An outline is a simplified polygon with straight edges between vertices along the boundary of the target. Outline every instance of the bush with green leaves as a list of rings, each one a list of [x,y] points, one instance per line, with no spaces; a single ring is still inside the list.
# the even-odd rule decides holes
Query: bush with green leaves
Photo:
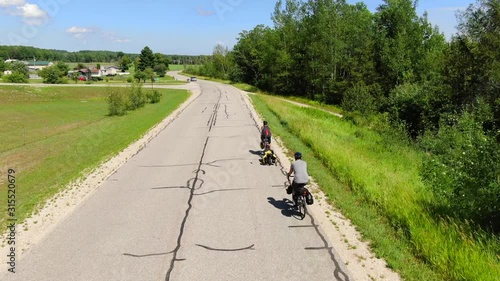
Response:
[[[152,104],[157,103],[161,100],[161,98],[162,94],[157,90],[153,90],[151,93],[151,91],[147,92],[147,98],[148,102]]]
[[[129,90],[128,96],[129,102],[127,110],[134,110],[145,106],[147,99],[146,95],[143,90],[142,84],[140,83],[132,83],[132,84]]]
[[[373,92],[376,92],[376,87],[374,86],[371,87],[360,84],[359,83],[345,92],[342,102],[342,107],[344,110],[353,112],[355,111],[359,112],[364,115],[370,115],[374,113],[377,109],[377,103]]]
[[[29,74],[29,69],[27,65],[28,64],[18,61],[11,63],[9,69],[14,73],[19,73],[23,74],[27,79]]]
[[[128,98],[126,94],[122,91],[117,89],[112,89],[107,99],[108,101],[108,112],[109,116],[121,116],[126,114],[126,112],[128,105]]]
[[[25,74],[24,74],[20,72],[14,72],[11,74],[3,76],[3,80],[6,82],[11,83],[28,83],[28,79]]]
[[[460,116],[452,116],[442,123],[439,131],[436,135],[429,133],[423,137],[421,143],[428,152],[428,159],[424,163],[421,174],[425,182],[434,192],[437,204],[435,210],[440,212],[444,216],[458,217],[462,219],[470,220],[487,228],[499,231],[500,226],[500,144],[496,141],[495,136],[484,133],[483,122],[477,120],[474,114],[466,113]]]
[[[67,79],[65,79],[66,74],[65,74],[64,70],[62,70],[56,65],[54,66],[48,67],[38,71],[38,73],[43,79],[43,83],[52,84],[63,84],[67,83]]]

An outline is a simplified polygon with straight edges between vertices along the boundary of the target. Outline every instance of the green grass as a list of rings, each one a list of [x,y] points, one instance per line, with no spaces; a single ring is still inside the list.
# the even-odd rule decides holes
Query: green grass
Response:
[[[62,87],[48,87],[38,88],[26,86],[1,86],[0,91],[0,146],[1,170],[6,171],[10,168],[17,170],[17,217],[20,221],[27,217],[48,199],[66,186],[71,181],[81,177],[107,159],[116,154],[138,139],[150,128],[162,120],[189,97],[189,93],[182,90],[159,90],[163,95],[159,104],[149,104],[144,108],[129,112],[123,117],[107,117],[108,105],[105,99],[109,92],[108,88]],[[0,178],[0,194],[6,194],[6,180],[5,175]],[[0,215],[0,225],[6,222],[6,212],[2,211]]]
[[[270,122],[274,134],[282,138],[291,151],[302,151],[309,166],[309,171],[334,205],[353,221],[365,238],[370,240],[372,248],[377,255],[386,259],[390,267],[399,272],[405,280],[500,280],[499,243],[498,238],[492,238],[483,233],[475,232],[456,222],[438,220],[429,213],[425,206],[434,199],[431,194],[422,183],[419,176],[419,170],[422,163],[422,154],[410,146],[406,146],[368,129],[356,126],[346,121],[314,108],[302,108],[270,96],[253,94],[252,99],[258,111]]]
[[[172,71],[182,71],[186,69],[188,67],[199,67],[202,65],[182,65],[170,64],[169,66],[169,70]]]

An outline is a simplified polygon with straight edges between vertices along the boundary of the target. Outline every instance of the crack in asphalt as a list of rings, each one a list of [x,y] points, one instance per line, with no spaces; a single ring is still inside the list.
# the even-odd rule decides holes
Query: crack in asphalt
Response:
[[[179,235],[177,239],[177,244],[173,252],[173,257],[170,263],[170,266],[165,277],[165,281],[170,281],[171,274],[174,268],[176,261],[181,261],[177,257],[178,252],[182,245],[182,238],[184,234],[184,230],[192,208],[193,207],[192,202],[196,188],[196,185],[199,179],[199,174],[201,170],[201,166],[203,165],[203,159],[205,155],[207,147],[210,137],[207,137],[204,146],[197,170],[194,179],[188,180],[188,185],[192,180],[192,184],[190,188],[190,195],[188,201],[188,208],[186,209],[184,218],[181,224],[180,229]]]
[[[126,253],[122,254],[125,256],[127,256],[137,258],[151,257],[156,256],[160,256],[167,255],[173,253],[173,251],[170,252],[164,253],[151,254],[139,255],[132,254]]]
[[[212,251],[230,252],[240,251],[249,250],[255,250],[254,248],[255,244],[253,244],[249,246],[244,248],[234,249],[221,249],[213,248],[206,246],[198,244],[196,244],[196,246]]]
[[[219,92],[219,96],[217,101],[215,105],[212,113],[208,121],[207,126],[209,126],[209,132],[211,132],[212,128],[216,125],[217,121],[218,113],[220,106],[220,101],[222,97],[222,91],[218,88],[217,88]]]

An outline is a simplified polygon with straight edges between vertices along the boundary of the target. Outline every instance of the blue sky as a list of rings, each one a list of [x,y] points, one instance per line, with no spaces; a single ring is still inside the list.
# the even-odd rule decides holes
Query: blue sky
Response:
[[[86,50],[106,50],[139,53],[142,48],[147,45],[155,52],[170,54],[210,54],[217,43],[222,43],[231,48],[235,43],[239,33],[243,30],[249,30],[259,24],[272,25],[271,17],[276,0],[189,0],[185,1],[137,0],[78,1],[74,0],[0,0],[0,45],[24,45],[52,49],[59,49],[71,51]],[[427,11],[431,23],[438,26],[449,39],[455,31],[456,21],[455,12],[465,8],[475,0],[419,0],[418,14]],[[384,1],[380,0],[363,0],[370,10],[374,11]],[[347,0],[351,3],[360,2],[353,0]]]

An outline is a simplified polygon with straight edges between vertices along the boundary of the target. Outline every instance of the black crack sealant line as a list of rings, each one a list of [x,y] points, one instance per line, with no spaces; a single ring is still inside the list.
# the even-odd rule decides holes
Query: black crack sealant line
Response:
[[[250,246],[244,248],[232,249],[224,249],[212,248],[204,245],[196,244],[196,246],[203,248],[210,251],[228,252],[246,251],[247,250],[255,250],[254,246],[256,245],[254,244],[250,245]]]
[[[190,195],[188,201],[188,208],[186,209],[184,218],[181,225],[179,235],[177,239],[177,244],[173,252],[173,256],[168,270],[164,281],[170,281],[171,274],[174,268],[176,261],[183,261],[177,258],[178,252],[182,245],[182,238],[184,234],[185,227],[190,214],[190,212],[193,206],[192,201],[194,197],[196,189],[196,184],[202,180],[198,178],[201,171],[201,167],[203,164],[203,159],[205,155],[207,147],[209,141],[209,137],[207,137],[204,146],[195,177],[192,181],[192,183],[190,186]]]
[[[218,111],[220,107],[220,101],[222,97],[222,92],[221,90],[217,88],[219,91],[219,96],[217,102],[214,106],[214,108],[212,114],[209,119],[207,123],[207,126],[209,126],[209,132],[211,132],[212,128],[216,125],[218,113]]]

